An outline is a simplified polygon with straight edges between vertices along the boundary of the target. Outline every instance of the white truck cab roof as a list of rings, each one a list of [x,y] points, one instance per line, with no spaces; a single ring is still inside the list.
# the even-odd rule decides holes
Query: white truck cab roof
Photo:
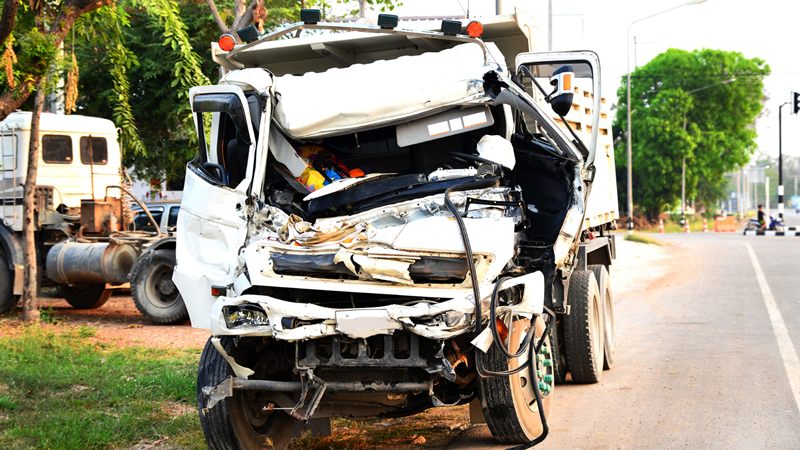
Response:
[[[40,119],[40,131],[50,133],[65,132],[98,135],[105,134],[117,135],[116,128],[113,122],[107,119],[77,115],[66,115],[43,112]],[[9,127],[16,123],[16,129],[26,131],[30,130],[32,117],[32,113],[25,111],[17,111],[7,116],[3,122]]]

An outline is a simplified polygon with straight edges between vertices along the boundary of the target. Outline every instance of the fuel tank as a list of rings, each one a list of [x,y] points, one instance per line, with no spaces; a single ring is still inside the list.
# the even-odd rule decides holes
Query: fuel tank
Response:
[[[128,282],[128,276],[138,256],[137,250],[132,246],[127,244],[62,242],[51,248],[46,257],[46,269],[48,277],[60,284],[122,284]]]

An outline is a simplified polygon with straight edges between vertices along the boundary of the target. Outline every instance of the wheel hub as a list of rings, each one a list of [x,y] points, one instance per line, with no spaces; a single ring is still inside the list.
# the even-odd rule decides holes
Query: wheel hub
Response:
[[[544,342],[539,352],[536,356],[535,367],[539,390],[542,398],[546,398],[552,393],[554,384],[553,365],[553,361],[551,352],[547,342]],[[536,404],[535,387],[529,371],[526,369],[519,373],[519,381],[524,397],[525,402],[532,412],[538,412],[538,408]],[[529,357],[529,353],[525,352],[519,359],[519,364],[525,364]],[[528,333],[527,327],[521,335]]]
[[[161,294],[169,296],[175,293],[176,287],[172,280],[167,278],[162,278],[158,284],[158,288]]]

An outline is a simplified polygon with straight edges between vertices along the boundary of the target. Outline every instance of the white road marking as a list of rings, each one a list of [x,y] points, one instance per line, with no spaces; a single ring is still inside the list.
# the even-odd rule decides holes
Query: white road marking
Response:
[[[750,244],[745,243],[747,248],[766,307],[768,312],[784,365],[798,409],[800,409],[800,360],[790,337],[779,309],[775,301],[756,256]]]

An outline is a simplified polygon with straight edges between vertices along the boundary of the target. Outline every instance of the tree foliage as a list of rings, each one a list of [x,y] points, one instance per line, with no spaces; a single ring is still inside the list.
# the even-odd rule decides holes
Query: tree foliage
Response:
[[[754,122],[763,109],[763,78],[771,73],[769,67],[762,59],[744,57],[741,53],[707,49],[690,51],[670,49],[631,73],[632,141],[632,163],[634,202],[653,218],[666,208],[675,206],[681,197],[681,160],[686,159],[686,198],[695,198],[709,207],[721,197],[725,182],[724,173],[741,167],[748,162],[756,148]],[[616,137],[622,139],[622,145],[615,145],[617,168],[627,167],[626,147],[624,140],[627,127],[627,80],[623,77],[623,84],[618,91],[618,106],[614,126]],[[619,176],[623,184],[627,178]],[[722,83],[732,78],[735,82]]]

